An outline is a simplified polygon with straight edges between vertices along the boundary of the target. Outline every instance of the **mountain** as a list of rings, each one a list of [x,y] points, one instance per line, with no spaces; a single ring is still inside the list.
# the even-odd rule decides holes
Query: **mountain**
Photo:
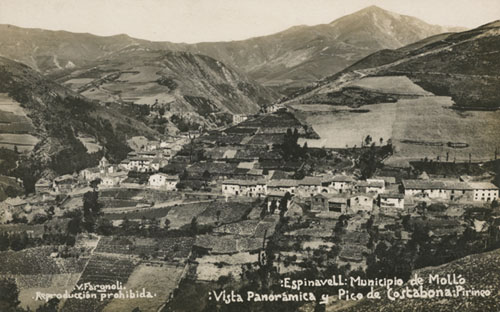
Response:
[[[237,71],[210,57],[203,55],[185,52],[151,49],[135,45],[123,49],[101,58],[89,64],[73,70],[69,69],[52,75],[56,80],[89,98],[105,102],[132,102],[139,104],[158,105],[168,107],[171,112],[193,112],[201,117],[229,114],[247,114],[257,112],[261,107],[271,103],[277,99],[277,94],[270,90],[261,86]]]
[[[337,103],[340,97],[345,97],[360,80],[376,76],[405,76],[424,89],[437,95],[444,96],[451,96],[457,107],[468,108],[491,108],[500,107],[500,96],[497,91],[500,84],[498,73],[500,69],[500,20],[468,31],[457,33],[450,33],[437,35],[395,50],[381,50],[357,62],[339,73],[330,76],[298,92],[291,97],[293,101],[312,103],[321,99],[322,103]]]
[[[0,136],[1,146],[19,151],[19,166],[10,173],[23,179],[26,188],[31,191],[37,178],[48,175],[71,173],[96,164],[103,155],[116,162],[124,158],[130,150],[126,143],[127,138],[136,135],[142,135],[157,139],[159,134],[142,123],[96,102],[88,99],[48,79],[25,65],[0,56],[0,100],[3,104],[0,108],[0,117],[1,121]]]
[[[387,11],[375,6],[371,6],[357,12],[340,18],[328,24],[312,26],[297,26],[276,34],[239,41],[194,44],[186,47],[189,51],[193,51],[211,56],[237,68],[247,73],[253,78],[267,86],[279,86],[289,88],[294,88],[322,78],[330,73],[339,71],[368,55],[382,49],[391,49],[398,48],[433,35],[445,32],[460,30],[456,28],[449,28],[428,24],[416,18]]]
[[[296,26],[276,34],[237,41],[188,44],[165,42],[154,42],[131,38],[125,35],[103,37],[87,34],[21,28],[9,25],[0,25],[0,55],[22,62],[44,73],[51,72],[66,68],[85,66],[94,61],[131,46],[138,46],[155,50],[183,51],[210,56],[239,71],[247,74],[253,79],[266,86],[274,86],[279,90],[288,94],[297,88],[302,87],[331,73],[339,71],[366,56],[381,49],[395,49],[436,34],[460,30],[428,24],[416,18],[389,12],[374,5],[326,24],[313,26]]]

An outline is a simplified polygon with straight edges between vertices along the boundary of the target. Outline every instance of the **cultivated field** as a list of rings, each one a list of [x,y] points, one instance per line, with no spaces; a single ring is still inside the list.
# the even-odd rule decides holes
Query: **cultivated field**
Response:
[[[167,217],[170,222],[169,228],[176,229],[186,225],[190,224],[193,218],[197,216],[206,210],[210,203],[192,203],[194,204],[189,204],[171,207],[170,211],[168,212]]]
[[[14,100],[4,93],[0,93],[0,147],[12,149],[17,146],[18,151],[23,152],[32,150],[38,141],[37,138],[30,134],[35,130],[30,120],[28,119],[25,111],[18,102]]]

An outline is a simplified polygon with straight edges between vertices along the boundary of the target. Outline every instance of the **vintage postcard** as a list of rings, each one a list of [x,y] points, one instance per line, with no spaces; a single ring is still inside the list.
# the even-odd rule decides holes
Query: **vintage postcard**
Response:
[[[0,0],[0,312],[244,312],[299,311],[303,312],[500,311],[500,2],[496,0],[312,0],[44,0]]]

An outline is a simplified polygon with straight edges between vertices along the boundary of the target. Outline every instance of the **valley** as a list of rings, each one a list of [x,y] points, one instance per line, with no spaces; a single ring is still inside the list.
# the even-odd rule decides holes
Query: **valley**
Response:
[[[499,81],[500,22],[496,21],[470,30],[429,24],[417,18],[371,6],[321,25],[298,25],[271,35],[226,42],[177,43],[137,39],[124,35],[105,36],[0,25],[0,289],[0,312],[129,312],[406,311],[489,311],[498,306],[500,296],[497,276],[500,259],[500,108]],[[384,295],[404,290],[415,274],[461,274],[466,280],[463,289],[487,288],[491,295],[399,300],[342,298],[341,292],[365,296],[375,289]],[[372,288],[363,285],[320,282],[335,279],[398,280],[400,286]],[[232,293],[261,294],[267,299],[233,303],[230,299]],[[284,280],[303,282],[301,290],[284,286]],[[322,300],[282,299],[302,297],[303,293]],[[56,294],[57,299],[45,300],[44,294]]]

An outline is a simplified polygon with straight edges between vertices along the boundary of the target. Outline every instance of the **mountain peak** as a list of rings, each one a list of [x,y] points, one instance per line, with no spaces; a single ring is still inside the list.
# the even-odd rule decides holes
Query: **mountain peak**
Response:
[[[367,15],[377,17],[387,17],[391,16],[397,19],[398,19],[402,16],[400,14],[389,11],[379,7],[375,5],[371,5],[348,15],[339,18],[335,20],[330,23],[332,25],[342,20],[363,18],[367,16]]]
[[[362,11],[369,12],[374,12],[376,11],[381,12],[379,11],[387,12],[387,11],[375,5],[370,5],[372,6],[369,6],[365,8],[358,11],[356,12],[364,12]]]

